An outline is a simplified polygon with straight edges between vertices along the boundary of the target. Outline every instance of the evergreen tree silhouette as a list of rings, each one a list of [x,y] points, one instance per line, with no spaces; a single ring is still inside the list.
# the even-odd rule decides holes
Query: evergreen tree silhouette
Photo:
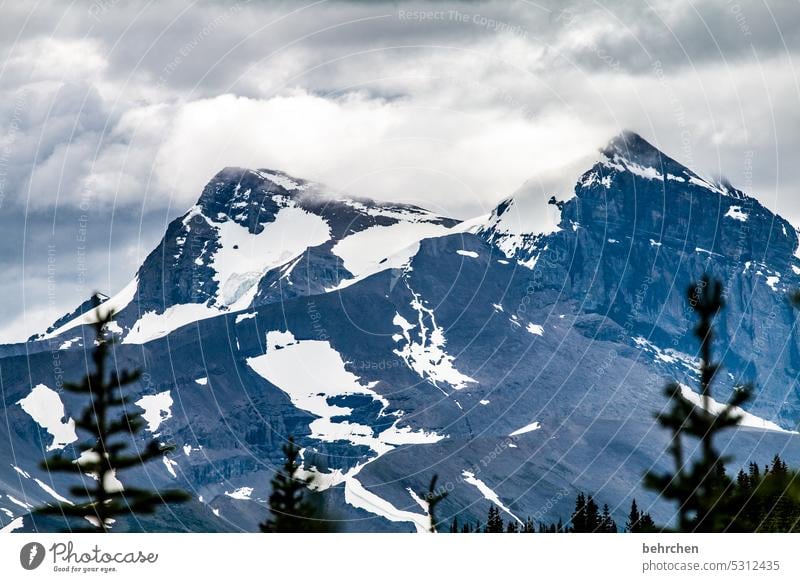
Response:
[[[713,322],[724,306],[721,283],[706,276],[687,290],[688,303],[700,319],[693,332],[700,342],[700,384],[703,407],[696,406],[684,396],[680,384],[672,382],[666,387],[665,393],[672,403],[670,411],[657,414],[658,423],[671,431],[672,439],[669,448],[675,467],[674,474],[648,473],[645,477],[645,486],[678,505],[678,518],[677,529],[684,532],[695,531],[715,532],[724,530],[730,524],[730,514],[726,507],[725,496],[731,483],[724,473],[724,465],[729,459],[721,455],[715,447],[715,439],[722,430],[736,426],[741,418],[734,413],[734,408],[742,405],[751,397],[750,387],[737,387],[726,406],[717,414],[708,413],[712,397],[712,385],[719,367],[712,357],[712,347],[714,339]],[[684,458],[684,442],[686,436],[699,441],[700,454],[688,460]]]
[[[437,533],[438,522],[435,516],[436,506],[447,497],[448,493],[445,491],[436,492],[436,484],[438,479],[438,475],[434,474],[429,484],[428,491],[418,495],[428,502],[428,512],[430,524],[428,529],[432,533]]]
[[[741,469],[734,484],[729,494],[732,517],[726,531],[737,532],[756,532],[783,533],[800,531],[800,473],[791,470],[779,456],[775,455],[770,465],[765,466],[762,471],[756,463],[750,463],[747,474]]]
[[[74,486],[69,490],[72,495],[85,501],[38,508],[34,513],[86,519],[93,527],[71,527],[70,531],[107,532],[118,517],[134,514],[152,514],[160,505],[185,501],[190,498],[185,492],[174,490],[159,492],[121,485],[117,477],[123,471],[162,457],[175,448],[171,445],[164,445],[153,439],[130,454],[125,453],[134,438],[145,426],[141,412],[133,412],[131,399],[123,393],[124,387],[134,384],[140,377],[140,371],[108,369],[110,350],[117,340],[107,333],[107,326],[113,321],[114,311],[101,312],[100,298],[96,294],[92,296],[92,307],[96,316],[93,326],[96,339],[91,358],[95,369],[78,383],[64,383],[65,391],[88,397],[89,401],[75,424],[76,428],[90,437],[78,446],[81,456],[76,460],[65,458],[60,451],[44,461],[41,467],[52,472],[65,472],[90,477],[97,483],[93,486]]]
[[[489,507],[487,523],[485,530],[486,533],[504,533],[504,523],[500,515],[499,509],[493,504]]]
[[[640,533],[640,528],[641,514],[639,511],[635,498],[632,501],[631,507],[625,527],[627,532],[634,533]]]
[[[586,500],[583,493],[579,492],[576,497],[575,505],[575,509],[571,518],[572,527],[571,530],[576,533],[585,533],[589,531],[586,513]]]
[[[635,499],[633,499],[625,528],[629,533],[651,533],[656,531],[655,525],[649,513],[640,511],[638,507]]]
[[[653,533],[658,532],[658,528],[649,513],[642,513],[640,518],[639,533]]]
[[[282,448],[285,458],[283,468],[275,474],[271,481],[272,490],[269,499],[270,518],[259,526],[263,533],[332,532],[331,522],[326,517],[322,509],[319,495],[308,488],[313,482],[313,478],[297,476],[301,466],[298,460],[300,450],[296,445],[292,436]]]
[[[604,504],[601,516],[600,517],[600,523],[598,529],[597,528],[598,533],[617,533],[617,527],[616,523],[612,517],[610,511],[608,504]]]
[[[601,523],[599,508],[592,495],[588,495],[586,502],[586,532],[595,533],[599,531]]]
[[[533,520],[529,517],[525,520],[522,531],[524,533],[534,533],[536,530]]]

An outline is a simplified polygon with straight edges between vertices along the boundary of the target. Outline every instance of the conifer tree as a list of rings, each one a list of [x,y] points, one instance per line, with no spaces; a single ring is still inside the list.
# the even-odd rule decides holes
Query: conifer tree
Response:
[[[649,513],[643,512],[641,515],[639,529],[639,533],[654,533],[658,531],[657,527],[655,523]]]
[[[687,293],[688,302],[700,320],[693,331],[700,342],[700,392],[704,406],[698,407],[684,396],[680,384],[672,383],[665,388],[665,395],[673,402],[670,411],[656,415],[660,424],[671,431],[672,437],[669,449],[675,465],[674,473],[668,474],[647,473],[644,485],[679,505],[677,529],[681,531],[723,531],[731,521],[724,498],[731,481],[724,475],[724,465],[728,458],[721,455],[715,447],[715,437],[723,430],[737,425],[740,419],[734,412],[734,408],[743,405],[750,397],[750,387],[741,387],[735,390],[727,405],[717,414],[711,414],[712,385],[720,365],[712,358],[712,347],[714,339],[713,322],[724,306],[721,284],[705,275],[701,281],[691,286]],[[688,460],[684,458],[684,440],[687,436],[699,441],[700,454]]]
[[[125,453],[134,438],[145,426],[141,412],[133,412],[131,399],[122,391],[125,387],[136,383],[140,376],[140,371],[108,369],[109,352],[117,340],[106,331],[114,316],[112,309],[102,314],[99,297],[95,294],[92,298],[92,308],[97,316],[93,326],[96,339],[91,358],[94,369],[78,383],[64,383],[64,390],[89,398],[89,402],[75,422],[76,429],[88,435],[89,439],[77,446],[80,453],[78,460],[66,459],[60,451],[44,461],[41,466],[48,471],[73,473],[82,476],[89,476],[97,483],[93,486],[81,485],[70,488],[72,496],[86,500],[75,504],[67,503],[39,508],[35,513],[86,519],[93,527],[70,527],[70,531],[84,531],[107,532],[118,517],[134,514],[152,514],[160,505],[185,501],[190,497],[182,491],[173,490],[158,492],[121,485],[118,479],[119,473],[161,457],[175,448],[170,445],[164,445],[153,439],[130,454]]]
[[[635,499],[633,499],[625,528],[629,533],[651,533],[656,531],[655,525],[649,513],[640,511],[638,507]]]
[[[578,533],[584,533],[588,531],[586,511],[586,500],[583,493],[579,492],[576,497],[575,508],[571,519],[572,525],[571,531]]]
[[[420,495],[428,503],[428,512],[430,524],[429,529],[430,533],[436,533],[437,531],[438,522],[435,516],[436,506],[447,497],[448,493],[444,490],[436,492],[436,484],[438,479],[438,475],[434,474],[429,484],[428,491]]]
[[[626,530],[631,533],[640,533],[640,527],[641,515],[638,508],[635,498],[632,501],[631,507],[626,524]]]
[[[610,511],[608,504],[604,504],[602,512],[600,519],[600,523],[598,529],[597,528],[598,533],[617,533],[617,527],[616,523],[612,517]]]
[[[726,531],[739,532],[800,532],[800,473],[790,469],[777,454],[770,465],[761,470],[757,464],[751,462],[747,474],[741,469],[734,485],[729,493],[732,517]]]
[[[283,447],[285,461],[282,470],[278,471],[271,481],[272,490],[269,498],[270,518],[260,525],[261,532],[268,533],[331,532],[331,523],[326,519],[321,507],[321,501],[318,494],[308,489],[313,481],[313,477],[302,477],[298,475],[300,464],[298,460],[300,450],[296,445],[293,438],[289,437],[288,441]]]
[[[491,504],[488,513],[487,523],[485,531],[487,533],[503,533],[504,529],[504,524],[498,508],[493,504]]]
[[[600,529],[601,522],[599,508],[592,495],[588,495],[586,502],[586,532],[595,533]]]

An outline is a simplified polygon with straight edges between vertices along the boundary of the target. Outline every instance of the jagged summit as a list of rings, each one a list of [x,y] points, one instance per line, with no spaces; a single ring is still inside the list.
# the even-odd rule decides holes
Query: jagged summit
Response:
[[[605,167],[613,170],[630,172],[642,178],[681,181],[689,181],[693,178],[704,181],[696,174],[677,161],[667,155],[633,131],[625,130],[610,140],[600,151],[602,157],[600,161]]]
[[[237,167],[226,167],[220,171],[208,182],[196,205],[204,209],[211,219],[225,220],[229,212],[234,211],[232,218],[238,221],[246,208],[255,207],[261,212],[274,210],[282,205],[290,204],[290,200],[305,208],[334,213],[338,207],[343,206],[374,217],[403,218],[410,216],[420,220],[441,220],[457,223],[452,219],[437,215],[424,208],[412,204],[380,201],[367,197],[341,192],[321,183],[296,177],[280,170],[264,168],[252,169]],[[265,200],[271,201],[265,207]]]
[[[663,158],[671,159],[657,148],[638,134],[630,130],[624,130],[612,138],[600,151],[606,156],[613,159],[615,154],[634,161],[640,161],[654,162]]]
[[[352,284],[386,269],[403,267],[415,253],[422,238],[444,235],[460,222],[409,204],[379,202],[338,192],[316,182],[300,179],[278,170],[226,167],[215,175],[204,188],[196,204],[170,224],[159,245],[148,255],[131,284],[117,298],[119,332],[127,342],[145,343],[189,323],[278,301],[291,297],[320,294]],[[57,337],[88,321],[82,310],[58,320],[41,338]]]
[[[624,130],[618,135],[611,139],[600,151],[603,159],[599,162],[608,168],[623,171],[628,171],[642,178],[657,179],[665,181],[686,182],[704,188],[716,194],[729,196],[735,198],[742,198],[747,197],[742,191],[736,188],[726,179],[712,179],[704,177],[669,156],[636,133],[629,130]]]

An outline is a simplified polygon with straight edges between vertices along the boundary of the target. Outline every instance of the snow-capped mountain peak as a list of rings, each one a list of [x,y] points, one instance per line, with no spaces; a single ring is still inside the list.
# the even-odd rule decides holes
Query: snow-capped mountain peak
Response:
[[[270,474],[282,462],[280,447],[289,434],[302,443],[304,468],[353,530],[423,527],[426,518],[414,496],[436,472],[454,486],[441,508],[442,517],[476,520],[490,502],[521,518],[558,498],[555,516],[572,511],[563,489],[605,484],[601,496],[619,500],[634,493],[643,473],[661,463],[667,438],[653,426],[652,412],[665,407],[661,381],[668,376],[685,385],[687,397],[697,399],[696,346],[685,304],[685,287],[704,273],[725,281],[727,307],[718,322],[725,368],[715,381],[712,414],[741,381],[757,380],[757,399],[745,406],[745,428],[731,436],[730,451],[748,450],[758,463],[787,448],[800,415],[796,378],[800,353],[795,314],[785,293],[800,286],[796,231],[783,219],[728,184],[705,181],[634,134],[625,133],[555,188],[533,180],[487,216],[461,223],[412,206],[357,199],[273,170],[224,169],[209,183],[195,206],[173,221],[130,285],[104,303],[121,310],[113,332],[123,339],[114,356],[124,365],[147,372],[134,402],[154,421],[148,429],[168,436],[183,451],[137,477],[141,482],[176,483],[201,495],[213,512],[213,522],[253,530],[262,519]],[[48,341],[8,347],[0,356],[10,427],[0,454],[2,498],[46,500],[37,482],[41,448],[68,446],[79,404],[57,386],[85,374],[84,328],[92,316],[81,309],[61,320]],[[0,520],[17,518],[28,508],[0,503]],[[69,492],[67,481],[52,481],[52,491]]]
[[[412,205],[382,202],[347,195],[276,170],[227,167],[216,174],[205,187],[196,204],[170,224],[160,244],[147,256],[134,281],[122,293],[124,301],[115,301],[119,330],[127,343],[141,343],[160,337],[185,324],[229,312],[238,311],[299,295],[310,295],[341,289],[383,270],[403,267],[416,252],[420,239],[445,234],[459,222]],[[42,338],[52,338],[92,319],[81,307],[52,326]]]

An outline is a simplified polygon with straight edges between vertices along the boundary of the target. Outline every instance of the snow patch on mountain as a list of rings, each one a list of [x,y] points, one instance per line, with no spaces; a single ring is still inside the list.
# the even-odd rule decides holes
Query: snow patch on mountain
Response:
[[[418,534],[428,532],[429,522],[428,516],[396,508],[393,504],[368,490],[356,479],[354,474],[345,481],[345,501],[355,507],[383,517],[392,522],[411,522],[415,527]]]
[[[54,499],[60,503],[64,503],[70,505],[74,505],[74,503],[57,492],[51,487],[37,478],[34,478],[34,482],[44,491]]]
[[[165,336],[183,326],[219,315],[224,311],[200,303],[177,304],[168,308],[161,314],[151,311],[144,313],[134,325],[122,341],[127,344],[143,344]]]
[[[77,336],[73,338],[65,341],[57,348],[60,350],[65,350],[69,349],[72,345],[78,342],[82,339],[81,336]]]
[[[13,496],[7,493],[7,497],[9,501],[23,509],[28,510],[33,509],[33,505],[29,503],[19,500]]]
[[[242,500],[250,500],[254,489],[253,487],[240,487],[232,492],[225,491],[225,495],[233,499]]]
[[[538,324],[528,323],[526,329],[529,333],[540,336],[543,336],[544,332],[543,326]]]
[[[171,408],[174,403],[169,390],[157,394],[144,396],[134,403],[145,411],[142,414],[143,419],[147,422],[147,428],[151,433],[156,434],[162,423],[168,420],[172,417],[172,413]]]
[[[100,313],[104,314],[110,311],[118,313],[128,306],[135,296],[138,288],[138,275],[125,286],[122,290],[112,297],[103,302],[100,307]],[[97,310],[90,310],[80,316],[73,319],[52,331],[43,335],[41,339],[49,339],[57,336],[69,330],[82,325],[89,325],[98,321],[97,314]]]
[[[12,465],[12,467],[18,474],[26,479],[31,480],[31,479],[46,493],[59,502],[74,505],[72,501],[62,496],[50,486],[37,478],[32,478],[30,474],[19,467]],[[9,517],[13,516],[7,509],[5,512]]]
[[[44,384],[37,384],[25,398],[21,399],[17,403],[33,420],[53,437],[53,441],[47,447],[48,451],[60,449],[78,440],[75,428],[75,421],[71,418],[65,419],[65,410],[59,394]]]
[[[162,456],[162,461],[167,471],[173,478],[177,478],[177,474],[174,468],[178,466],[178,463],[171,459],[166,455]]]
[[[539,421],[535,421],[514,431],[509,434],[510,437],[521,435],[530,432],[538,430],[542,427]]]
[[[360,378],[346,369],[346,363],[338,352],[326,341],[296,339],[291,332],[277,330],[266,333],[267,354],[247,359],[247,363],[255,372],[286,393],[296,407],[318,416],[309,426],[312,438],[325,442],[347,441],[354,445],[365,445],[372,449],[375,456],[345,472],[338,468],[322,473],[316,467],[304,468],[300,475],[313,477],[311,488],[321,491],[344,482],[346,503],[392,521],[405,521],[413,523],[418,531],[427,531],[427,516],[397,509],[394,505],[365,488],[355,477],[367,465],[399,445],[436,443],[445,437],[432,431],[415,430],[408,426],[398,427],[404,413],[400,410],[390,414],[397,418],[392,425],[376,435],[372,427],[345,420],[353,413],[353,408],[329,404],[328,399],[339,396],[364,395],[383,404],[378,416],[386,416],[387,400],[372,390],[377,382],[362,384]],[[313,369],[306,364],[311,361],[315,362]]]
[[[624,157],[616,153],[602,164],[607,167],[619,171],[627,171],[639,177],[650,180],[662,180],[665,178],[655,167],[643,166]]]
[[[411,206],[398,206],[376,203],[371,200],[369,206],[361,200],[345,198],[340,198],[338,201],[354,209],[363,214],[374,217],[381,217],[394,219],[403,222],[437,222],[441,221],[442,217],[422,208]]]
[[[392,522],[408,522],[412,524],[418,533],[428,533],[429,519],[426,508],[424,515],[414,512],[399,509],[387,500],[368,490],[357,478],[358,474],[369,464],[383,455],[378,456],[354,467],[346,472],[338,469],[323,473],[313,466],[308,469],[303,468],[297,471],[300,478],[311,478],[310,488],[320,492],[343,483],[345,502],[354,507],[384,518]]]
[[[116,476],[116,471],[112,469],[111,471],[106,473],[104,480],[105,489],[110,492],[116,492],[123,491],[124,487]],[[82,452],[78,458],[73,462],[80,466],[84,466],[90,463],[97,463],[100,458],[99,454],[95,451],[91,450],[87,450]],[[98,474],[91,472],[84,473],[97,481],[98,479]]]
[[[783,428],[773,422],[752,414],[738,407],[732,409],[733,414],[741,417],[739,424],[740,426],[754,428],[762,430],[779,432],[783,433],[798,434],[796,431],[791,431]],[[681,384],[681,394],[696,406],[705,410],[714,415],[718,415],[725,409],[727,405],[710,398],[708,408],[704,407],[703,396],[695,392],[688,386]]]
[[[731,218],[738,221],[745,222],[747,221],[748,217],[747,213],[743,212],[740,206],[730,206],[728,210],[724,216]]]
[[[426,500],[421,498],[412,488],[408,487],[406,489],[414,502],[417,503],[426,515],[429,515],[430,508],[429,504]]]
[[[246,320],[251,319],[256,317],[256,313],[252,312],[248,313],[244,313],[236,316],[235,323],[238,324]]]
[[[536,265],[540,250],[538,244],[542,236],[559,230],[560,211],[556,205],[541,201],[541,196],[527,195],[528,196],[513,197],[501,202],[492,214],[486,224],[480,229],[480,233],[509,259],[515,260],[519,264],[532,270]],[[531,216],[538,217],[534,221]]]
[[[288,191],[295,191],[307,189],[307,184],[302,184],[294,180],[286,174],[261,170],[253,170],[252,173],[279,186]]]
[[[376,273],[389,269],[404,268],[419,249],[421,239],[449,234],[449,228],[443,225],[426,222],[398,222],[387,226],[373,226],[345,237],[333,246],[332,252],[342,259],[344,266],[353,276],[332,289],[341,289]]]
[[[440,385],[445,384],[456,390],[460,390],[477,381],[457,370],[454,364],[455,358],[445,351],[446,340],[443,329],[437,324],[434,311],[424,305],[424,300],[406,283],[414,298],[410,305],[417,315],[414,325],[399,313],[394,314],[393,324],[401,329],[401,333],[394,336],[399,345],[393,352],[402,358],[408,366],[423,379],[428,381],[445,393]]]
[[[524,523],[500,500],[499,495],[481,480],[477,478],[473,472],[465,470],[461,472],[465,482],[477,488],[484,498],[491,502],[501,509],[520,524]]]
[[[388,401],[372,389],[378,382],[362,384],[360,378],[346,369],[346,363],[328,341],[310,340],[296,340],[291,332],[271,331],[266,334],[267,352],[263,355],[247,359],[247,363],[255,372],[286,393],[296,407],[319,417],[310,423],[311,437],[324,442],[347,441],[354,445],[365,445],[380,455],[392,449],[394,445],[432,443],[445,438],[433,432],[415,431],[397,426],[402,413],[394,413],[398,417],[393,425],[376,435],[372,427],[342,419],[352,415],[353,408],[330,404],[327,400],[340,396],[361,395],[368,396],[382,405],[381,416],[389,405]],[[308,366],[308,362],[314,362],[314,367]]]
[[[12,468],[19,474],[28,479],[30,479],[30,474],[25,471],[19,467],[17,466],[12,465]]]
[[[776,275],[766,276],[766,284],[774,291],[778,291],[777,286],[780,281],[780,274],[774,274]]]
[[[633,341],[639,348],[655,357],[655,359],[666,364],[670,364],[679,363],[688,371],[694,374],[699,371],[699,360],[686,354],[670,348],[663,349],[657,346],[642,336],[633,337]]]
[[[249,292],[254,293],[261,278],[267,271],[297,258],[307,249],[324,243],[330,239],[330,227],[322,217],[291,205],[279,209],[272,222],[266,224],[259,234],[252,233],[245,227],[231,220],[217,224],[219,247],[212,257],[210,265],[215,271],[214,279],[219,285],[216,300],[217,304],[228,306],[233,305]]]
[[[697,175],[689,177],[689,183],[706,189],[718,194],[725,196],[729,195],[729,192],[726,191],[708,181],[701,178]]]
[[[588,188],[595,184],[599,184],[608,189],[611,187],[612,181],[610,176],[608,175],[601,177],[599,172],[593,170],[583,175],[579,181],[580,186],[583,188]]]
[[[1,529],[0,530],[0,534],[6,534],[11,533],[15,531],[24,527],[24,518],[21,516],[14,519],[8,524]]]

